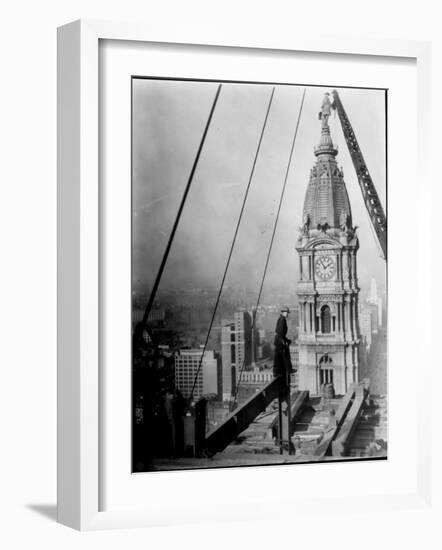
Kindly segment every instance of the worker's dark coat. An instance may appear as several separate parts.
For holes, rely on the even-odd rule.
[[[290,340],[286,337],[288,328],[286,319],[284,316],[280,315],[277,321],[275,332],[274,344],[275,348],[274,359],[273,372],[275,376],[282,375],[285,377],[288,372],[291,372],[292,369],[290,357],[290,352],[289,348]]]

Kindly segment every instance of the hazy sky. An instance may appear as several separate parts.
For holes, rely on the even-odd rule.
[[[272,85],[240,84],[223,84],[218,102],[164,273],[160,288],[171,288],[209,286],[219,288],[245,192],[271,92]],[[155,278],[202,135],[217,88],[217,83],[162,81],[138,79],[133,81],[133,285],[151,285]],[[225,285],[240,286],[258,290],[263,271],[304,88],[295,86],[277,86],[255,171]],[[298,275],[298,255],[295,249],[310,170],[315,161],[313,147],[318,144],[320,135],[319,112],[323,94],[331,88],[307,88],[295,149],[272,252],[264,290],[277,288],[295,294]],[[337,89],[354,129],[375,185],[385,208],[385,93],[377,90]],[[372,276],[376,277],[381,288],[385,286],[385,266],[372,230],[338,118],[331,116],[330,121],[332,139],[339,148],[337,161],[342,167],[360,243],[358,266],[361,288],[366,289]]]

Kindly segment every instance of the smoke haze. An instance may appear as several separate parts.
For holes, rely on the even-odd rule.
[[[242,84],[223,84],[219,99],[160,285],[160,290],[201,287],[219,288],[242,204],[272,89],[270,85]],[[133,288],[151,288],[165,249],[217,89],[217,83],[168,81],[133,79]],[[271,237],[304,88],[296,86],[276,86],[274,98],[226,280],[225,286],[246,288],[258,292]],[[295,247],[302,220],[303,203],[311,168],[315,161],[313,150],[320,137],[319,111],[323,94],[332,89],[315,87],[307,90],[292,162],[264,288],[263,303],[267,291],[278,289],[295,297],[298,274],[298,257]],[[386,191],[385,91],[375,90],[338,89],[384,207]],[[342,167],[360,243],[358,262],[360,286],[367,290],[371,278],[375,277],[381,290],[385,288],[385,263],[380,257],[379,248],[371,228],[338,118],[330,117],[332,141],[340,148],[337,161]]]

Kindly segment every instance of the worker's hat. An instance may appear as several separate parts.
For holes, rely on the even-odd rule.
[[[288,307],[287,306],[283,306],[280,311],[282,312],[280,313],[285,312],[290,313],[290,311]]]

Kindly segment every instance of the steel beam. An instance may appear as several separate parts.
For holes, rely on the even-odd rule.
[[[261,412],[263,412],[272,401],[280,396],[283,391],[285,386],[282,377],[276,377],[258,393],[254,395],[242,405],[236,409],[225,419],[223,423],[210,432],[207,436],[204,445],[205,453],[209,456],[221,451],[239,436]]]

